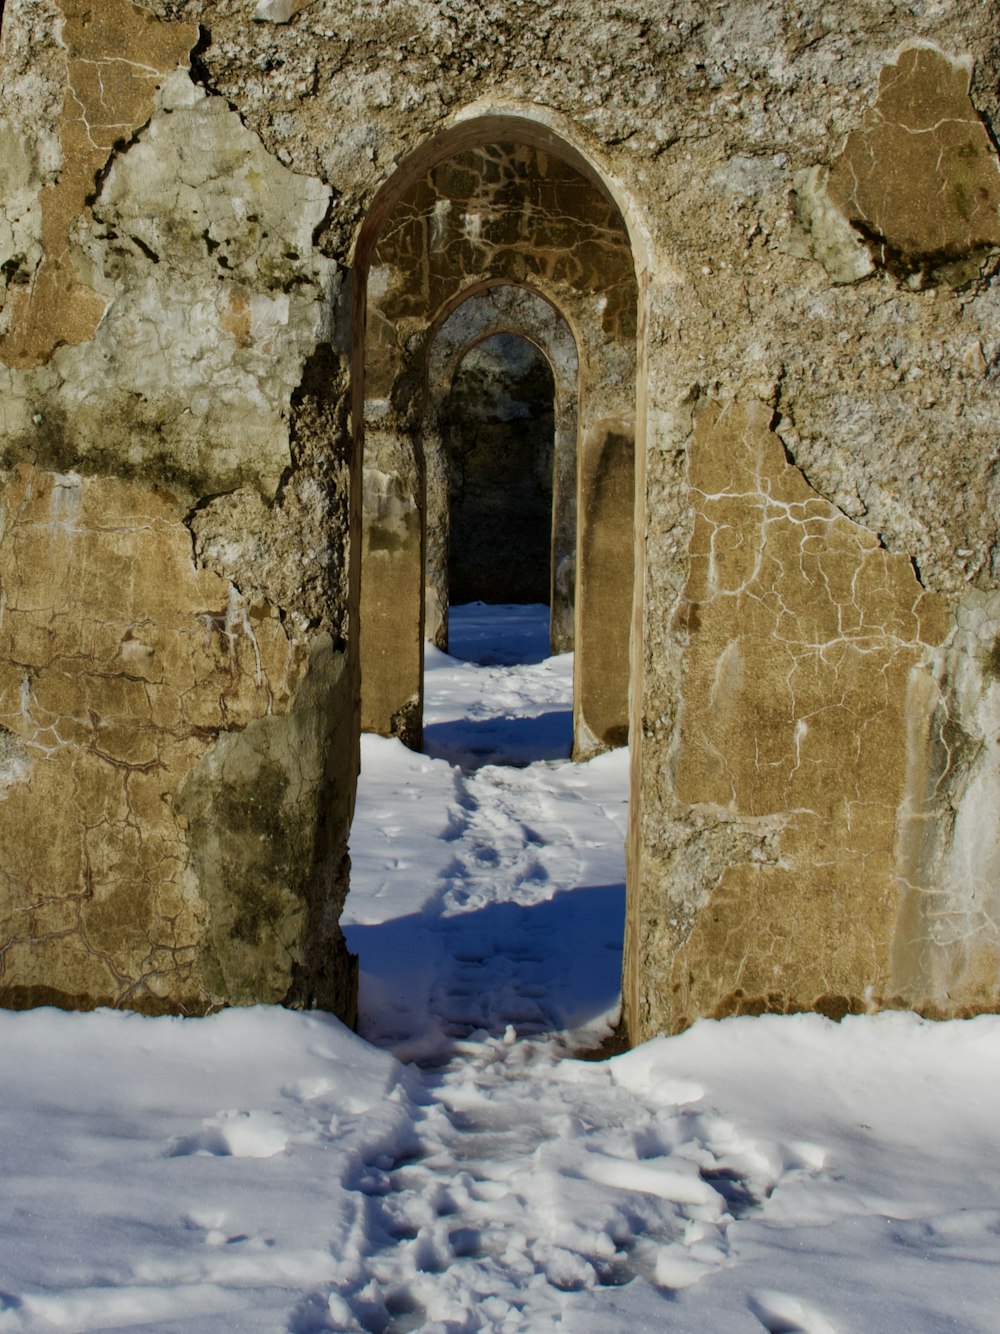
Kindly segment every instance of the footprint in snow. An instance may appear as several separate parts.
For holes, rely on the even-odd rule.
[[[769,1334],[839,1334],[838,1330],[825,1316],[810,1305],[793,1295],[773,1290],[762,1290],[752,1295],[748,1301],[749,1308]]]
[[[705,1181],[694,1165],[681,1159],[665,1158],[658,1164],[648,1159],[637,1161],[622,1160],[593,1152],[583,1156],[579,1169],[580,1176],[595,1183],[624,1190],[653,1195],[675,1204],[703,1206],[721,1216],[724,1202],[720,1193]]]
[[[217,1157],[268,1158],[284,1151],[288,1142],[288,1136],[280,1117],[273,1113],[262,1111],[232,1111],[219,1112],[216,1117],[204,1120],[200,1130],[174,1140],[167,1152],[167,1157],[181,1157],[204,1155]]]

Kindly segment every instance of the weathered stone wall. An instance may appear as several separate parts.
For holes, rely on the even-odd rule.
[[[994,687],[977,663],[988,657],[996,540],[995,390],[989,366],[995,353],[994,241],[963,200],[997,199],[996,152],[969,93],[970,49],[987,69],[991,53],[986,31],[948,38],[947,26],[963,17],[956,6],[937,21],[942,51],[905,43],[923,37],[919,17],[851,14],[852,30],[815,33],[816,44],[795,51],[784,37],[785,74],[762,105],[752,93],[742,100],[739,130],[727,121],[728,152],[704,163],[714,210],[695,202],[690,177],[673,176],[674,255],[687,278],[671,284],[669,307],[651,290],[649,389],[652,409],[644,491],[648,516],[642,745],[636,762],[626,1006],[633,1035],[679,1027],[701,1014],[820,1008],[832,1014],[902,1003],[937,1015],[997,1005],[996,941],[987,919],[998,890],[993,870],[1000,789],[981,745]],[[732,468],[732,438],[704,435],[706,413],[736,423],[757,402],[757,435],[769,424],[811,487],[899,564],[880,592],[860,573],[847,584],[815,565],[805,527],[800,556],[784,520],[753,537],[763,502],[753,501],[754,523],[725,524],[698,502],[698,447],[719,449]],[[743,571],[734,588],[718,572],[705,607],[696,572],[710,519],[719,556]],[[713,505],[747,506],[762,486],[720,481],[714,466]],[[761,587],[753,549],[778,558],[780,578]],[[911,613],[926,590],[940,599],[931,619]],[[923,214],[945,224],[945,237],[913,227]],[[900,204],[899,171],[907,180],[907,203]]]
[[[317,642],[327,634],[348,680],[354,642],[342,564],[350,523],[348,421],[341,273],[366,268],[373,240],[447,138],[449,157],[488,143],[550,154],[617,201],[640,291],[635,398],[637,543],[632,662],[633,791],[625,1007],[633,1037],[676,1028],[702,1013],[911,1004],[931,1014],[965,1013],[1000,1003],[997,1],[849,0],[835,7],[737,0],[716,12],[690,1],[466,6],[449,0],[392,0],[375,8],[330,0],[120,0],[92,24],[79,0],[8,0],[3,19],[0,384],[5,485],[136,487],[167,507],[177,536],[194,528],[190,587],[209,574],[217,614],[233,589],[287,637],[295,666],[264,668],[239,690],[246,715],[268,722],[264,673],[277,672],[272,715],[292,719]],[[57,773],[20,708],[22,668],[41,674],[44,650],[14,644],[8,615],[0,649],[5,664],[2,810],[42,790],[42,774]],[[6,555],[19,606],[46,616],[69,588],[84,608],[91,597],[83,574],[59,592]],[[99,719],[117,716],[97,691],[114,655],[81,627],[66,658],[89,686]],[[79,932],[70,899],[93,892],[72,876],[35,883],[31,904],[62,898],[66,911],[44,927],[64,940]],[[196,802],[182,831],[193,902],[207,904],[197,879],[224,854],[191,847],[212,825]],[[187,791],[187,774],[213,771],[211,736],[204,756],[187,751],[162,791]],[[56,844],[85,826],[60,778]],[[408,379],[372,391],[408,411]],[[10,929],[23,930],[25,891],[10,890]],[[70,744],[89,755],[102,727],[88,723]],[[409,315],[397,310],[391,327],[409,356]],[[141,53],[128,70],[111,68],[124,49]],[[25,513],[59,529],[33,499]],[[221,704],[210,726],[230,738]],[[255,185],[281,207],[251,203]]]
[[[908,559],[885,552],[874,537],[816,494],[785,458],[766,405],[706,404],[699,414],[687,464],[694,518],[688,577],[675,628],[688,639],[673,784],[677,800],[696,813],[704,843],[693,865],[684,864],[690,849],[671,850],[661,873],[676,895],[675,918],[644,943],[651,973],[663,970],[663,989],[672,996],[678,1027],[701,1015],[809,1005],[836,1016],[857,1007],[856,980],[885,967],[896,936],[895,825],[904,796],[908,682],[928,653],[945,639],[948,627],[945,600],[920,588]],[[717,876],[706,907],[684,919],[683,891],[705,894],[707,871]],[[728,843],[712,848],[720,826]],[[713,867],[699,861],[708,852],[719,859]]]
[[[334,342],[332,312],[341,277],[313,239],[329,208],[329,186],[285,168],[221,99],[209,96],[191,77],[197,26],[164,22],[125,0],[100,5],[10,3],[3,21],[3,224],[5,296],[0,328],[0,773],[0,1003],[125,1004],[139,1009],[203,1011],[226,1002],[320,1003],[352,1016],[355,975],[336,921],[347,886],[346,842],[356,773],[355,668],[349,654],[350,445],[345,443],[347,364]]]

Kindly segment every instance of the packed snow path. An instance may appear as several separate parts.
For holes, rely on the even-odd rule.
[[[1000,1300],[1000,1017],[935,1025],[901,1013],[829,1021],[813,1014],[708,1022],[600,1063],[572,1057],[605,1034],[616,1007],[623,913],[624,755],[569,764],[569,659],[547,662],[538,648],[516,672],[429,655],[428,756],[366,737],[348,931],[361,956],[364,1041],[331,1017],[262,1007],[188,1020],[112,1013],[0,1012],[0,1334],[319,1334],[475,1334],[762,1334],[995,1334]]]
[[[357,1184],[370,1198],[368,1233],[379,1240],[340,1319],[378,1330],[542,1330],[561,1325],[604,1332],[618,1320],[631,1324],[652,1293],[676,1291],[727,1261],[727,1224],[761,1203],[780,1178],[806,1170],[822,1153],[763,1153],[721,1120],[682,1115],[664,1125],[658,1098],[649,1103],[596,1068],[563,1059],[575,1050],[597,1047],[617,1020],[624,921],[624,839],[627,814],[627,752],[620,751],[579,766],[568,761],[572,738],[572,657],[548,659],[546,609],[477,607],[453,610],[450,657],[427,648],[425,755],[414,755],[396,741],[364,737],[361,787],[352,837],[353,889],[346,916],[348,940],[361,956],[361,1032],[421,1070],[414,1144],[370,1167]]]
[[[453,612],[452,651],[476,654],[484,663],[459,660],[427,647],[425,754],[413,754],[397,741],[370,736],[362,738],[362,776],[352,835],[352,889],[344,919],[350,945],[361,957],[361,1033],[401,1059],[441,1063],[456,1041],[476,1031],[499,1037],[511,1026],[519,1036],[564,1034],[573,1046],[596,1046],[616,1020],[624,923],[624,840],[627,815],[627,752],[616,751],[583,766],[568,762],[572,736],[572,657],[547,658],[545,608],[499,609],[479,606]],[[503,666],[503,654],[528,661]]]

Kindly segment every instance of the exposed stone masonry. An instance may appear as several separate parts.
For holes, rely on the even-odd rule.
[[[365,357],[365,540],[362,583],[362,726],[419,743],[424,601],[435,629],[443,623],[440,532],[427,537],[427,516],[435,504],[435,436],[441,434],[434,405],[448,388],[429,381],[438,330],[484,290],[506,283],[549,301],[578,339],[574,461],[556,481],[555,527],[560,555],[575,541],[578,557],[562,573],[575,587],[557,599],[554,625],[567,618],[564,602],[573,602],[576,663],[574,754],[585,757],[627,738],[628,629],[632,578],[633,456],[637,290],[627,231],[616,204],[581,168],[536,145],[495,140],[485,128],[483,144],[448,155],[443,146],[425,172],[403,170],[399,198],[372,213],[382,223],[371,242]],[[589,530],[598,513],[614,539],[608,544]],[[531,338],[532,326],[512,318],[502,330]],[[511,121],[489,123],[495,133],[513,133]],[[564,496],[571,486],[578,491],[574,516]]]

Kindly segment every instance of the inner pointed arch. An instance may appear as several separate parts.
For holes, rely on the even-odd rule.
[[[552,377],[553,425],[550,451],[534,465],[546,468],[548,589],[535,600],[549,604],[551,652],[561,653],[573,650],[575,597],[579,359],[576,338],[557,305],[531,287],[496,282],[476,287],[440,314],[427,343],[427,407],[422,435],[425,466],[427,506],[425,637],[442,650],[448,647],[448,609],[456,594],[448,566],[454,555],[454,542],[456,461],[449,447],[456,425],[446,420],[450,394],[458,370],[472,350],[498,335],[511,334],[533,345],[546,360]],[[520,595],[500,600],[520,601]]]

